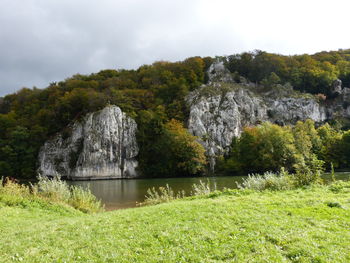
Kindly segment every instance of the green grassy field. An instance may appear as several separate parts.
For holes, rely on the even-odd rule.
[[[287,191],[272,191],[256,192],[249,190],[233,190],[222,193],[216,193],[202,197],[194,197],[153,206],[93,214],[84,214],[70,208],[37,202],[6,203],[0,195],[0,262],[350,262],[350,182],[329,186],[315,186],[307,188]]]

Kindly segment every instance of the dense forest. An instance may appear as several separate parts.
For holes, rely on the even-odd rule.
[[[139,168],[144,176],[170,176],[199,175],[205,170],[206,162],[203,150],[199,144],[194,143],[195,138],[189,134],[185,128],[189,110],[184,99],[188,93],[208,81],[207,70],[215,58],[207,57],[192,57],[180,62],[156,62],[151,65],[144,65],[136,70],[105,70],[89,75],[75,75],[63,81],[51,83],[46,89],[23,88],[17,92],[0,98],[0,176],[10,176],[18,178],[30,178],[36,175],[37,156],[40,148],[46,140],[58,132],[63,132],[69,123],[82,117],[86,113],[98,110],[109,104],[117,105],[138,122]],[[219,161],[219,172],[230,174],[274,170],[282,166],[290,170],[322,165],[329,167],[331,163],[336,167],[350,167],[350,133],[342,130],[339,126],[332,127],[327,124],[318,128],[311,122],[299,123],[294,127],[281,127],[269,124],[246,129],[240,138],[235,138],[232,143],[232,149],[228,156],[221,157]],[[259,51],[241,53],[221,58],[238,83],[244,79],[262,86],[271,86],[289,83],[297,90],[321,95],[327,98],[331,96],[331,85],[336,78],[342,80],[344,86],[350,86],[350,49],[304,55],[286,56]],[[161,156],[164,160],[154,161]]]
[[[228,155],[219,159],[219,171],[227,175],[232,174],[236,174],[259,173],[267,171],[276,171],[282,167],[290,171],[311,174],[316,171],[341,167],[345,168],[350,166],[350,131],[344,131],[338,130],[332,127],[327,123],[317,128],[312,120],[307,120],[304,122],[298,121],[295,126],[285,126],[283,127],[273,124],[267,122],[255,127],[246,127],[240,137],[233,139],[231,150]]]

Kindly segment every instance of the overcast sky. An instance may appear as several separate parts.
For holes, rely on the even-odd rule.
[[[62,80],[77,73],[86,74],[109,68],[117,69],[124,68],[130,69],[159,60],[177,61],[192,56],[204,56],[227,55],[257,49],[285,54],[313,53],[324,50],[336,50],[340,48],[350,48],[349,19],[350,1],[346,0],[234,0],[18,0],[0,0],[0,96],[14,92],[24,86],[44,88],[51,82]]]

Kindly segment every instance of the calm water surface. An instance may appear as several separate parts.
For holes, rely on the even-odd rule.
[[[191,191],[193,183],[199,183],[201,179],[205,183],[208,179],[211,185],[216,184],[218,190],[222,190],[224,188],[237,188],[237,183],[241,183],[246,176],[231,176],[229,177],[213,177],[179,178],[168,178],[146,179],[132,179],[110,180],[82,181],[69,181],[68,184],[73,185],[81,186],[85,188],[89,188],[93,194],[99,198],[105,206],[106,210],[110,210],[134,207],[136,207],[137,203],[143,202],[148,189],[153,187],[158,188],[167,184],[176,192],[184,190],[188,195]],[[336,179],[343,180],[350,180],[350,172],[344,173],[336,173]],[[324,177],[325,181],[330,181],[330,175],[325,173]]]

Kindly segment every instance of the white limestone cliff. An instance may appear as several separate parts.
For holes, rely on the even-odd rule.
[[[39,167],[38,172],[44,176],[65,176],[71,179],[78,179],[82,180],[91,179],[120,178],[131,178],[137,176],[136,168],[137,164],[136,157],[138,153],[138,148],[136,138],[137,125],[135,121],[124,114],[118,106],[107,106],[103,110],[86,115],[81,121],[77,121],[68,127],[70,131],[68,136],[61,133],[45,143],[41,149],[39,155]]]
[[[231,74],[224,66],[222,62],[218,61],[211,66],[208,71],[209,83],[194,91],[189,94],[186,99],[190,109],[190,113],[188,123],[188,129],[194,135],[199,137],[200,141],[206,149],[206,153],[209,159],[211,168],[214,169],[215,159],[218,155],[224,154],[229,150],[233,137],[240,135],[244,127],[258,124],[265,121],[268,121],[282,125],[294,124],[299,120],[313,119],[316,122],[324,122],[333,112],[323,104],[313,95],[299,93],[287,86],[280,86],[269,91],[261,91],[257,92],[257,87],[251,83],[247,83],[239,85],[233,82]]]

